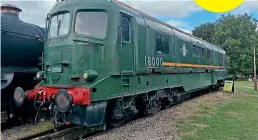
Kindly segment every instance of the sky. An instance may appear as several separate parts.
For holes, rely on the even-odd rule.
[[[242,14],[247,13],[251,15],[258,20],[258,0],[247,0],[243,3],[237,8],[232,11],[225,13],[215,13],[207,11],[198,6],[193,0],[168,0],[164,1],[152,0],[140,0],[142,1],[134,0],[118,0],[130,5],[131,6],[156,18],[169,24],[186,31],[187,32],[191,33],[192,30],[197,26],[204,23],[216,21],[222,14],[226,14],[230,13],[235,14]],[[42,1],[36,0],[2,0],[0,4],[13,4],[17,6],[23,10],[20,14],[21,20],[31,23],[36,24],[43,27],[45,26],[45,17],[48,12],[56,2],[56,0],[46,0]]]

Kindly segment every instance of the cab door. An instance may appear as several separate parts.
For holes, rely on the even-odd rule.
[[[118,43],[120,43],[120,58],[121,64],[120,62],[121,80],[121,91],[122,95],[127,94],[129,94],[134,91],[135,86],[134,81],[135,81],[134,70],[134,44],[133,46],[134,41],[133,40],[134,36],[132,28],[132,16],[128,16],[130,15],[124,13],[120,13],[120,20],[119,26],[120,26],[119,30],[120,34],[120,38]]]
[[[134,56],[133,39],[132,24],[131,19],[132,21],[132,17],[126,14],[122,13],[120,13],[120,46],[121,54],[120,52],[121,68],[121,73],[126,75],[129,74],[133,74],[134,70]]]

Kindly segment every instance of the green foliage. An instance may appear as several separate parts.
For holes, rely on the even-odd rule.
[[[206,24],[202,24],[196,27],[195,28],[192,32],[194,36],[200,37],[204,40],[209,41],[207,42],[212,42],[212,38],[215,32],[215,24],[211,23],[204,23]]]
[[[227,15],[222,15],[216,22],[212,23],[203,24],[199,26],[194,29],[193,34],[210,42],[222,47],[227,52],[228,58],[228,67],[229,73],[235,76],[240,73],[244,75],[247,75],[253,72],[253,49],[255,44],[257,44],[256,47],[258,46],[258,34],[255,30],[257,29],[257,20],[251,16],[247,14],[239,15],[235,15],[229,14]]]

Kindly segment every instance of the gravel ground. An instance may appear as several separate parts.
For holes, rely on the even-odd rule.
[[[161,111],[152,116],[147,117],[136,120],[131,123],[126,124],[121,127],[113,129],[105,133],[88,138],[88,140],[180,140],[181,138],[178,129],[180,126],[180,121],[189,117],[197,115],[198,111],[200,111],[198,105],[202,104],[212,105],[220,103],[226,101],[225,99],[230,99],[224,96],[233,96],[231,95],[224,95],[219,92],[215,92],[217,93],[207,94],[196,98],[182,103]]]

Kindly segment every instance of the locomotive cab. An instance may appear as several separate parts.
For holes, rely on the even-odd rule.
[[[44,60],[45,58],[44,70],[45,72],[38,77],[45,77],[44,83],[48,83],[52,85],[64,85],[69,86],[80,83],[85,84],[88,79],[84,78],[91,78],[90,73],[94,70],[95,75],[99,75],[95,78],[104,76],[109,70],[102,71],[102,67],[109,58],[109,57],[105,54],[114,48],[109,48],[111,43],[109,38],[109,34],[116,34],[114,33],[108,33],[109,28],[107,28],[109,20],[108,15],[109,11],[104,9],[108,9],[100,6],[96,6],[96,8],[88,9],[82,6],[81,7],[77,7],[71,10],[68,3],[58,2],[60,3],[56,3],[61,7],[52,8],[51,15],[49,21],[49,33],[48,38],[46,42],[45,48],[45,52]],[[95,5],[90,3],[86,5]]]

